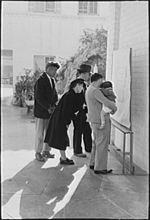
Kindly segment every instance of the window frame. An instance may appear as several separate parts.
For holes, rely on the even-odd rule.
[[[93,1],[93,2],[88,1],[84,2],[84,0],[82,3],[87,3],[87,8],[86,12],[81,11],[84,9],[79,7],[82,6],[79,4],[81,4],[80,0],[78,3],[78,14],[81,15],[90,15],[95,16],[99,15],[99,10],[98,9],[99,5],[97,1]],[[92,2],[93,4],[93,13],[90,12],[90,8]],[[94,13],[95,9],[94,4],[97,4],[96,7],[97,5],[96,9],[96,13]]]
[[[57,14],[61,13],[61,1],[29,1],[28,4],[28,11],[38,13],[48,13]],[[53,8],[49,7],[48,9],[48,2],[50,6],[54,3],[54,7]],[[40,5],[44,7],[40,10],[40,6],[38,10],[38,5],[39,5],[42,4]]]

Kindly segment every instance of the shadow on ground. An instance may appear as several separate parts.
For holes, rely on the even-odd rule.
[[[2,184],[3,201],[2,199],[3,212],[7,213],[11,216],[17,218],[31,218],[29,217],[36,218],[49,218],[53,216],[58,217],[59,215],[63,216],[63,209],[68,202],[69,202],[74,190],[77,186],[79,184],[74,182],[77,173],[82,176],[83,170],[86,171],[84,166],[80,168],[76,166],[68,167],[62,166],[58,164],[57,166],[53,167],[44,168],[44,162],[40,163],[35,160],[33,160],[19,172],[11,178],[4,181]]]

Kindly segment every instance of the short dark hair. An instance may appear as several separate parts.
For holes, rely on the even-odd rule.
[[[91,82],[98,81],[98,80],[103,78],[103,76],[102,75],[98,73],[93,73],[95,74],[92,74],[91,78]]]
[[[103,89],[111,87],[112,89],[113,86],[111,82],[110,81],[107,81],[103,82],[100,86],[100,88],[105,88]]]
[[[46,71],[48,67],[49,68],[51,66],[56,67],[58,70],[60,67],[60,66],[57,62],[53,62],[49,61],[46,65]]]

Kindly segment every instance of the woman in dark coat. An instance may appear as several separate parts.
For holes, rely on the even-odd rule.
[[[74,164],[73,160],[68,159],[66,156],[65,151],[67,146],[69,146],[69,139],[68,135],[67,130],[71,121],[75,115],[75,113],[79,111],[78,106],[78,100],[76,94],[77,93],[81,93],[83,90],[84,80],[82,79],[77,79],[73,81],[72,81],[70,85],[69,91],[64,94],[60,100],[53,113],[50,119],[49,123],[44,142],[50,144],[48,145],[52,147],[60,150],[61,157],[60,159],[60,163],[70,165]]]

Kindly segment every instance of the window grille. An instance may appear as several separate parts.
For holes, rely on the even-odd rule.
[[[29,4],[28,5],[29,11],[39,12],[54,13],[60,13],[61,9],[60,11],[61,7],[61,2],[49,1],[36,1],[38,2],[29,1]]]
[[[88,2],[79,2],[79,13],[83,14],[87,14],[88,10]]]
[[[99,3],[95,2],[89,2],[89,14],[97,14],[97,4]]]
[[[55,6],[56,8],[55,3],[56,2],[46,2],[46,11],[51,12],[55,12]]]
[[[50,61],[55,61],[55,57],[45,57],[45,65]]]
[[[11,50],[1,50],[1,54],[2,56],[11,57],[13,56],[13,51]]]
[[[44,2],[40,1],[42,2],[38,1],[40,2],[35,2],[35,11],[40,12],[44,12],[45,10],[45,6]]]
[[[11,50],[1,50],[1,80],[2,84],[13,84],[13,51]]]
[[[94,15],[98,14],[98,2],[88,2],[82,1],[84,2],[79,2],[79,14],[88,14],[93,15],[96,14]]]

